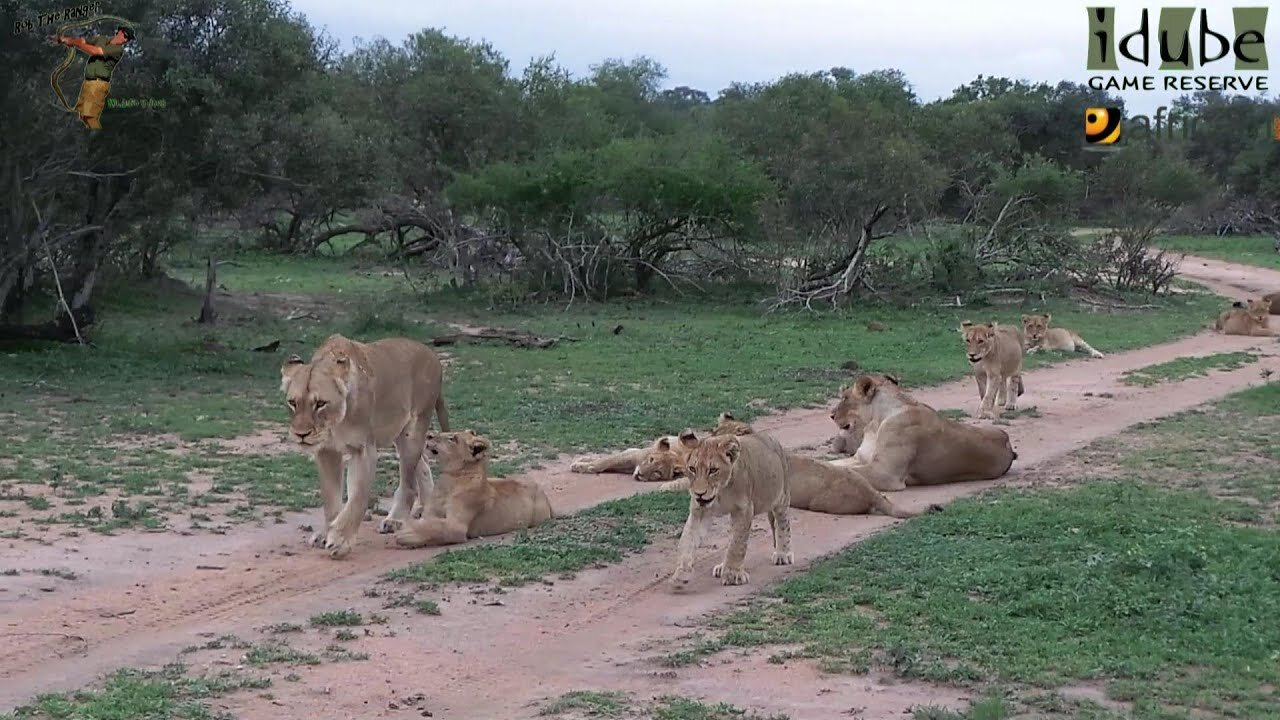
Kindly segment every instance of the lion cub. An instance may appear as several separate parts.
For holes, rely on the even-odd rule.
[[[967,357],[973,366],[981,400],[980,418],[995,418],[994,406],[1001,402],[1007,411],[1016,410],[1016,398],[1024,393],[1021,375],[1024,355],[1024,342],[1021,332],[1017,328],[993,322],[989,324],[974,324],[965,320],[959,329],[966,345]]]
[[[408,547],[462,543],[471,538],[495,535],[535,526],[555,516],[548,499],[540,486],[535,483],[504,479],[490,480],[487,475],[489,440],[469,430],[427,435],[426,444],[427,451],[440,462],[443,476],[442,486],[437,492],[448,493],[443,500],[444,518],[428,517],[408,522],[396,535],[397,544]]]
[[[1266,298],[1252,298],[1247,301],[1245,308],[1234,307],[1225,311],[1220,315],[1212,326],[1214,330],[1230,335],[1263,336],[1275,336],[1277,333],[1269,327],[1269,315],[1272,303]]]
[[[1050,327],[1051,315],[1024,315],[1021,318],[1028,347],[1026,353],[1030,354],[1043,350],[1049,350],[1071,352],[1084,351],[1094,358],[1104,358],[1103,354],[1092,347],[1077,333],[1068,329]]]
[[[688,478],[690,500],[688,517],[679,540],[676,567],[669,581],[673,589],[686,588],[691,578],[695,553],[712,517],[728,514],[730,518],[730,539],[722,562],[713,567],[712,575],[721,579],[724,585],[746,584],[750,576],[743,566],[753,517],[767,511],[774,542],[773,564],[790,565],[793,559],[788,511],[789,506],[788,457],[778,442],[770,436],[759,434],[713,436],[701,441],[692,432],[682,433],[682,443],[690,450],[684,475]]]

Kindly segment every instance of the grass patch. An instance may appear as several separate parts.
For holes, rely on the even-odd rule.
[[[442,614],[439,605],[434,600],[426,599],[417,599],[414,604],[414,609],[420,614],[437,616]]]
[[[1226,261],[1280,270],[1280,256],[1275,247],[1275,238],[1270,236],[1175,236],[1158,237],[1157,244],[1161,247],[1173,251]]]
[[[127,669],[118,670],[109,676],[101,689],[81,691],[69,694],[57,693],[39,695],[32,704],[18,708],[10,715],[0,716],[6,718],[46,718],[50,720],[122,720],[132,718],[146,718],[150,720],[211,720],[221,716],[203,702],[239,689],[262,689],[270,686],[270,680],[228,672],[213,676],[188,677],[182,665],[170,665],[158,671]]]
[[[256,666],[279,664],[300,665],[317,665],[321,663],[321,659],[310,653],[298,650],[283,642],[273,641],[266,643],[252,646],[244,656],[244,662]]]
[[[645,718],[651,720],[788,720],[788,716],[782,714],[765,716],[724,703],[708,704],[698,700],[677,696],[662,696],[648,703],[639,704],[624,693],[609,691],[575,691],[566,694],[546,704],[539,712],[539,716],[568,716],[576,718]]]
[[[1177,382],[1193,377],[1202,377],[1207,375],[1210,370],[1234,370],[1257,361],[1258,356],[1253,353],[1240,351],[1219,353],[1201,357],[1182,357],[1169,361],[1129,371],[1121,375],[1121,382],[1131,385],[1149,386],[1164,382]]]
[[[343,627],[358,626],[364,624],[364,619],[361,614],[353,610],[341,610],[337,611],[331,611],[315,615],[310,618],[311,625],[322,627]]]
[[[532,529],[518,533],[511,541],[487,544],[446,551],[424,562],[388,573],[387,579],[415,583],[486,582],[496,580],[504,585],[519,585],[539,580],[549,575],[573,573],[586,568],[618,562],[627,554],[645,547],[656,534],[676,529],[687,517],[689,499],[686,492],[651,492],[603,503],[573,515],[556,519]]]
[[[1280,456],[1280,383],[1235,394],[1215,404],[1142,426],[1092,445],[1078,456],[1079,464],[1117,479],[1088,481],[1064,490],[999,490],[951,504],[946,513],[922,516],[818,563],[715,623],[667,661],[686,664],[727,647],[790,645],[831,671],[860,672],[883,666],[904,677],[930,681],[1042,688],[1102,680],[1110,700],[1132,703],[1133,718],[1157,720],[1179,717],[1273,717],[1280,672],[1274,649],[1280,646],[1280,626],[1265,619],[1280,614],[1280,535],[1273,530],[1278,490],[1274,481]],[[1079,708],[1065,713],[1073,717],[1104,717]]]

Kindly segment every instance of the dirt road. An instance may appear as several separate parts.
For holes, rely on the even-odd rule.
[[[863,677],[823,676],[802,662],[778,666],[751,658],[670,672],[648,661],[654,643],[684,635],[695,621],[806,567],[808,562],[897,522],[881,517],[835,517],[797,511],[793,526],[797,564],[783,569],[767,565],[758,526],[748,553],[749,585],[725,589],[709,576],[724,527],[713,530],[697,564],[701,579],[690,592],[672,596],[662,582],[670,566],[675,537],[665,538],[619,565],[581,573],[575,580],[506,592],[497,606],[478,603],[472,589],[451,589],[439,617],[392,610],[389,625],[356,645],[370,660],[296,669],[301,681],[275,684],[269,699],[243,692],[219,703],[237,717],[418,717],[428,708],[436,719],[535,717],[531,703],[572,690],[604,688],[648,693],[679,693],[789,714],[793,720],[834,716],[860,706],[866,718],[893,716],[916,704],[964,705],[957,691]],[[303,546],[300,524],[316,522],[312,513],[290,517],[287,524],[231,536],[130,535],[85,541],[79,546],[14,544],[0,549],[0,567],[58,567],[78,573],[79,579],[45,592],[55,580],[40,576],[0,577],[0,710],[8,709],[41,692],[82,687],[117,666],[170,663],[182,649],[214,634],[251,635],[253,628],[343,607],[380,608],[363,593],[384,572],[430,553],[396,549],[367,522],[353,557],[339,563]],[[1006,482],[1046,462],[1134,424],[1183,410],[1259,382],[1259,369],[1280,370],[1280,345],[1271,339],[1226,337],[1205,333],[1176,342],[1098,360],[1080,359],[1028,373],[1022,406],[1037,406],[1040,416],[1017,419],[1008,429],[1020,456]],[[1259,362],[1234,371],[1140,389],[1119,383],[1121,373],[1169,359],[1251,348],[1265,356]],[[560,513],[650,489],[619,475],[570,475],[566,458],[546,470],[526,475],[544,485]],[[1280,289],[1280,273],[1188,257],[1183,274],[1233,298]],[[816,446],[833,434],[826,408],[792,412],[758,421],[788,447]],[[978,399],[971,379],[918,391],[916,396],[935,407],[973,409]],[[905,490],[894,501],[912,508],[979,492],[994,482]]]

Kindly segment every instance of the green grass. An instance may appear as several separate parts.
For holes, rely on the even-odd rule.
[[[1280,255],[1275,248],[1275,238],[1271,236],[1161,236],[1157,241],[1158,245],[1169,250],[1198,256],[1280,270]]]
[[[1182,357],[1169,361],[1129,371],[1122,375],[1121,382],[1132,385],[1149,386],[1164,382],[1172,382],[1181,381],[1189,378],[1206,376],[1210,370],[1234,370],[1257,361],[1258,357],[1255,353],[1245,352],[1226,352],[1199,357]]]
[[[359,613],[352,610],[340,610],[338,611],[331,611],[315,615],[310,618],[310,624],[314,626],[323,627],[343,627],[358,626],[364,624],[364,617]]]
[[[1240,392],[1215,405],[1138,428],[1085,450],[1078,465],[1114,475],[1112,480],[1089,480],[1067,489],[994,491],[949,505],[946,512],[922,516],[817,563],[720,620],[690,646],[667,659],[673,664],[687,663],[727,647],[790,645],[788,656],[814,657],[828,671],[860,673],[883,667],[902,677],[963,684],[1051,690],[1076,682],[1104,682],[1110,699],[1131,703],[1134,719],[1159,720],[1187,717],[1277,717],[1271,688],[1280,686],[1280,625],[1267,619],[1280,616],[1280,535],[1274,529],[1280,440],[1280,384]],[[1104,717],[1079,708],[1050,716]]]
[[[438,603],[433,600],[427,599],[419,599],[414,602],[414,609],[420,614],[437,616],[442,614]]]
[[[426,561],[389,572],[386,577],[399,582],[440,584],[464,582],[474,583],[493,581],[512,586],[538,581],[550,575],[566,575],[588,568],[620,561],[626,554],[644,548],[657,533],[674,531],[687,517],[689,499],[686,492],[650,492],[600,504],[576,514],[556,519],[532,529],[518,533],[510,541],[471,546],[443,552]]]
[[[724,703],[709,704],[699,700],[677,696],[663,696],[648,702],[638,702],[624,693],[609,691],[575,691],[566,694],[544,705],[538,714],[542,716],[569,716],[575,718],[628,718],[654,720],[788,720],[788,716],[780,714],[765,716]]]
[[[53,720],[123,720],[137,718],[152,720],[211,720],[223,716],[209,707],[204,701],[241,689],[262,689],[270,686],[270,680],[229,672],[214,676],[189,677],[181,665],[172,665],[158,671],[124,669],[111,673],[100,690],[82,691],[68,694],[54,693],[40,695],[29,705],[17,708],[13,713],[0,718],[35,718]]]

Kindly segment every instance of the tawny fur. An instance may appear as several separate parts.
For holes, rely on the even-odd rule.
[[[350,554],[368,505],[374,482],[378,448],[394,446],[399,459],[400,479],[388,516],[380,523],[379,532],[393,532],[412,516],[415,506],[431,497],[434,480],[423,454],[423,442],[435,414],[442,429],[449,427],[442,391],[443,371],[436,353],[423,344],[404,338],[389,338],[365,344],[334,334],[321,343],[308,363],[296,355],[290,356],[281,367],[281,387],[290,410],[290,439],[313,456],[317,467],[325,524],[310,541],[327,549],[331,557],[340,558]],[[347,475],[347,502],[342,504],[343,469]]]
[[[1263,296],[1263,298],[1268,304],[1269,314],[1276,315],[1280,315],[1280,292],[1275,292]]]
[[[538,483],[507,479],[489,479],[488,472],[490,443],[488,438],[468,430],[429,435],[425,444],[427,450],[441,465],[445,495],[443,502],[443,517],[425,517],[420,520],[412,520],[396,534],[396,543],[408,547],[464,543],[469,538],[498,535],[535,526],[554,516],[549,500]]]
[[[994,418],[996,405],[1001,403],[1006,411],[1016,410],[1016,398],[1023,394],[1022,371],[1025,343],[1021,330],[1015,327],[996,323],[984,324],[975,324],[965,321],[959,329],[965,343],[967,356],[973,368],[981,401],[979,417]]]
[[[770,436],[761,433],[714,436],[699,441],[692,433],[682,433],[682,441],[689,449],[687,471],[690,500],[688,517],[679,540],[676,567],[669,581],[674,590],[686,587],[691,580],[694,557],[712,517],[723,515],[730,516],[730,538],[723,560],[713,568],[712,575],[727,585],[746,584],[750,577],[743,565],[753,518],[760,513],[768,513],[774,543],[773,564],[784,565],[793,563],[789,517],[789,461],[780,444]]]
[[[1221,313],[1212,326],[1214,330],[1229,335],[1262,336],[1274,336],[1278,333],[1269,327],[1271,301],[1264,297],[1262,298],[1252,298],[1247,301],[1245,308],[1231,308]]]
[[[1030,354],[1044,350],[1071,352],[1082,351],[1095,358],[1104,358],[1103,354],[1092,347],[1077,333],[1066,328],[1050,327],[1052,315],[1025,315],[1021,317],[1027,348],[1026,353]]]
[[[833,461],[834,466],[856,468],[875,489],[882,491],[900,490],[910,485],[928,485],[999,478],[1008,471],[1017,455],[1013,450],[1007,433],[995,427],[969,425],[941,416],[931,407],[917,401],[902,389],[894,377],[867,373],[843,389],[832,415],[833,421],[843,429],[859,421],[864,427],[862,442],[854,457]]]
[[[644,482],[658,481],[671,478],[662,476],[660,468],[645,460],[654,457],[654,453],[662,449],[670,450],[678,441],[678,436],[668,435],[657,439],[647,448],[631,448],[596,459],[580,458],[570,466],[570,471],[576,473],[594,474],[605,473],[631,473],[636,480]]]

